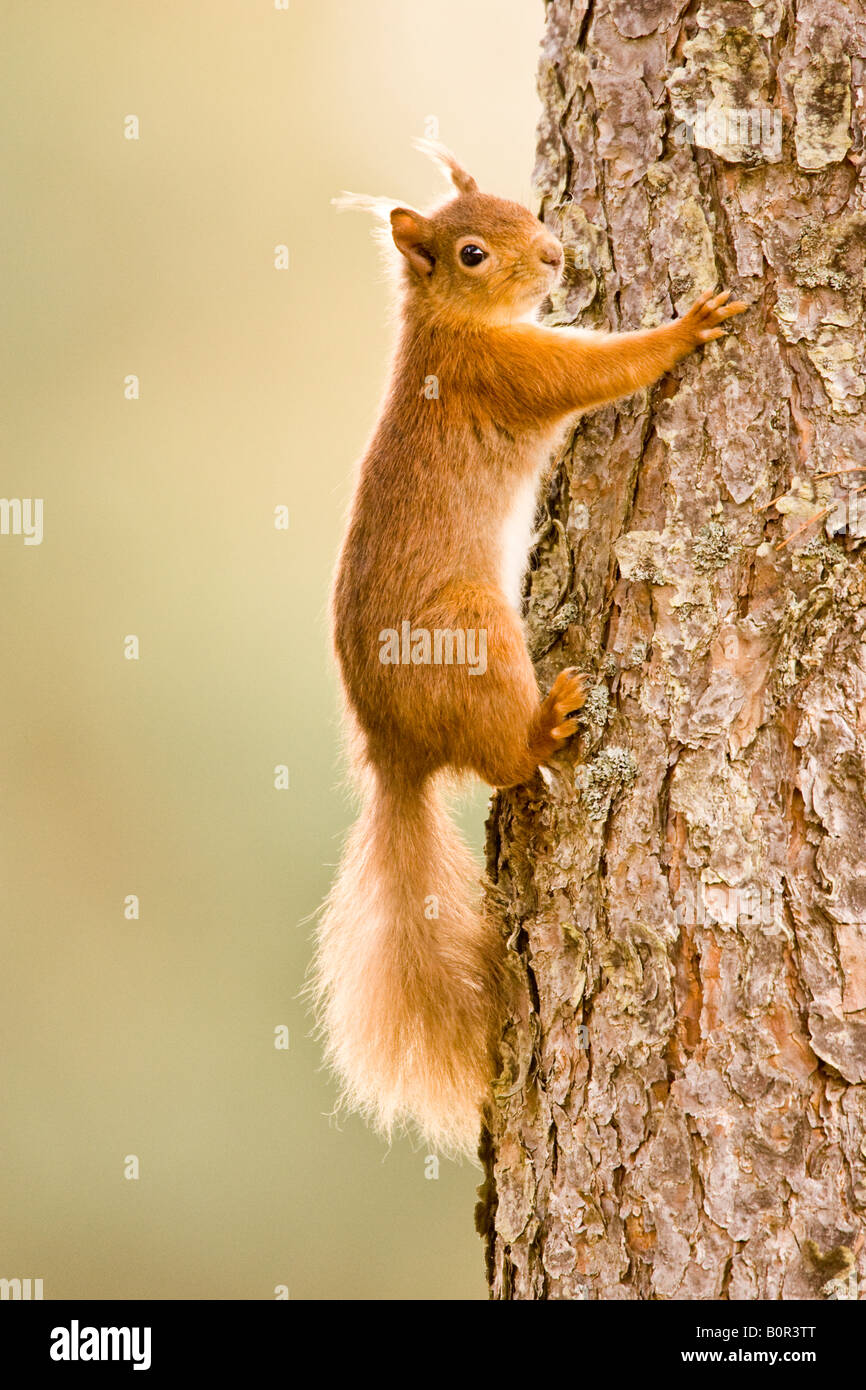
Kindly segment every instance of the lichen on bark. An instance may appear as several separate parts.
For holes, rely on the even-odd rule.
[[[569,247],[567,278],[552,302],[549,322],[621,330],[665,321],[718,282],[753,306],[728,335],[689,360],[655,389],[583,418],[558,460],[545,503],[549,515],[527,579],[527,624],[542,686],[567,664],[586,669],[592,690],[574,746],[557,760],[553,778],[495,798],[487,835],[492,908],[501,915],[519,983],[517,1010],[506,1031],[479,1216],[495,1298],[786,1299],[855,1296],[866,1280],[866,883],[861,860],[866,834],[866,496],[864,336],[866,12],[834,1],[549,0],[539,79],[542,102],[536,181],[541,215]]]

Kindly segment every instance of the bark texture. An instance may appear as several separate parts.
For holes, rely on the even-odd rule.
[[[479,1211],[494,1298],[695,1299],[855,1298],[866,1285],[866,571],[866,377],[864,371],[866,10],[861,0],[706,0],[550,0],[539,76],[543,107],[536,180],[542,216],[573,252],[548,321],[620,330],[653,325],[684,311],[701,291],[721,284],[755,307],[654,390],[584,418],[557,464],[527,586],[529,632],[544,689],[565,664],[594,673],[581,736],[559,761],[554,781],[498,796],[487,830],[491,896],[509,937],[520,982],[520,1007],[508,1032]]]

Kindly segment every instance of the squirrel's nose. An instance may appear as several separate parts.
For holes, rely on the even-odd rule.
[[[543,245],[540,251],[540,258],[543,263],[557,269],[561,267],[563,260],[563,253],[562,249],[558,243],[550,242]]]

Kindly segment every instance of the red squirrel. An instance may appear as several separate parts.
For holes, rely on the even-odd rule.
[[[345,699],[351,759],[364,801],[320,922],[312,988],[329,1059],[342,1084],[342,1098],[389,1136],[394,1125],[413,1121],[428,1142],[447,1151],[470,1151],[476,1143],[497,1065],[498,1043],[508,1007],[507,971],[501,934],[480,911],[477,868],[444,811],[439,790],[449,776],[475,774],[496,789],[527,783],[575,731],[584,695],[580,672],[563,669],[545,697],[539,691],[521,620],[521,582],[527,561],[539,477],[574,415],[649,387],[694,349],[722,334],[720,323],[748,307],[724,294],[703,293],[684,317],[660,327],[621,334],[543,327],[533,319],[562,274],[564,254],[561,242],[522,205],[486,194],[443,145],[418,141],[449,177],[456,194],[426,215],[394,201],[346,195],[335,203],[374,211],[383,219],[402,261],[399,334],[384,402],[360,469],[332,592],[332,630]]]

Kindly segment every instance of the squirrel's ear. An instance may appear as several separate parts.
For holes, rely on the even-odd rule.
[[[431,274],[435,266],[435,258],[432,248],[431,228],[429,222],[414,210],[404,207],[398,207],[391,210],[390,217],[392,235],[395,245],[416,272],[425,277]]]
[[[415,147],[432,159],[461,194],[472,194],[478,191],[477,181],[461,166],[452,152],[440,142],[426,139],[416,139],[414,143]]]

